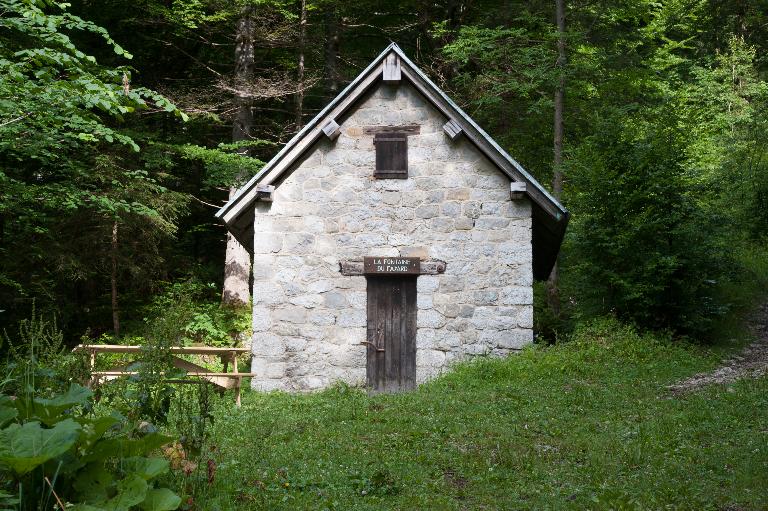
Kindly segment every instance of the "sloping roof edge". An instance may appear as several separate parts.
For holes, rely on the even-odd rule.
[[[281,163],[288,152],[312,130],[319,127],[321,121],[325,119],[333,109],[351,94],[372,71],[379,67],[388,53],[395,48],[399,49],[395,43],[392,43],[377,57],[324,108],[295,135],[285,145],[266,165],[243,186],[237,192],[216,214],[216,218],[222,218],[238,206],[238,210],[245,206],[238,204],[247,192],[255,187],[264,176]],[[360,95],[365,92],[361,90]]]
[[[549,192],[503,149],[413,63],[395,43],[391,43],[346,87],[278,152],[262,169],[237,191],[215,216],[225,222],[228,228],[248,250],[252,251],[251,243],[253,203],[256,199],[256,186],[263,184],[270,184],[276,181],[284,171],[288,170],[322,134],[322,126],[327,120],[339,118],[380,79],[384,59],[393,51],[401,60],[401,69],[404,77],[442,113],[459,124],[469,140],[476,146],[503,172],[513,180],[526,182],[528,195],[533,204],[534,276],[538,279],[546,279],[554,263],[569,219],[569,213]]]

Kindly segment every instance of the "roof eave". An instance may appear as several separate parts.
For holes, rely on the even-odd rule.
[[[502,148],[469,116],[405,55],[399,47],[392,48],[408,65],[400,67],[411,82],[415,83],[414,79],[423,82],[423,87],[419,87],[422,94],[431,99],[433,103],[443,103],[442,108],[443,113],[461,124],[474,143],[503,171],[511,178],[525,181],[532,185],[534,189],[527,192],[529,196],[538,195],[553,207],[549,208],[559,222],[561,217],[567,215],[567,209],[556,199],[530,174]],[[502,161],[492,157],[494,152]]]
[[[569,212],[546,189],[503,149],[413,63],[395,43],[391,43],[337,96],[300,131],[253,177],[214,215],[225,222],[228,228],[247,249],[251,251],[249,235],[252,231],[253,202],[257,200],[254,191],[257,184],[272,184],[320,138],[323,124],[329,119],[340,118],[371,87],[381,79],[381,65],[390,52],[395,52],[402,61],[401,69],[405,78],[439,110],[447,117],[459,123],[468,139],[503,172],[512,180],[524,181],[530,185],[526,192],[531,201],[546,214],[537,216],[539,225],[534,225],[535,252],[539,260],[534,271],[536,279],[545,279],[556,259],[569,218]],[[542,247],[542,240],[550,240]]]
[[[251,201],[246,204],[240,204],[244,196],[259,183],[260,179],[277,166],[296,144],[321,123],[335,107],[348,97],[365,79],[375,68],[379,66],[390,51],[394,50],[402,55],[400,48],[393,42],[383,51],[351,82],[323,109],[295,135],[285,145],[268,163],[230,198],[227,203],[216,212],[215,217],[222,219],[235,208],[240,209],[249,205]]]

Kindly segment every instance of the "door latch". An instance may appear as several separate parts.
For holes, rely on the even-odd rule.
[[[384,348],[380,348],[375,344],[373,342],[367,341],[363,341],[359,343],[362,345],[369,345],[373,348],[378,352],[385,352],[385,350]]]

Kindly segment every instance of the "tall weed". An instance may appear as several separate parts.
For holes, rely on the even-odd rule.
[[[8,382],[8,391],[20,394],[35,388],[35,392],[53,394],[64,392],[74,382],[85,382],[88,377],[87,361],[83,355],[72,353],[64,343],[64,335],[58,327],[55,315],[50,319],[46,319],[38,312],[33,304],[29,318],[21,320],[14,335],[10,335],[5,330],[0,337],[0,345],[7,345],[5,372]]]

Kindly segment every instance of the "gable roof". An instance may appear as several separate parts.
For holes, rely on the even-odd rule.
[[[533,269],[535,279],[546,279],[556,260],[569,218],[569,212],[516,161],[505,151],[415,65],[395,43],[392,43],[335,98],[283,147],[259,172],[237,191],[217,213],[216,217],[224,221],[228,229],[248,250],[252,252],[254,212],[254,203],[258,197],[257,186],[273,184],[324,135],[322,127],[329,121],[342,118],[362,96],[382,79],[384,63],[387,57],[393,54],[399,58],[402,77],[418,90],[433,106],[449,119],[458,124],[464,135],[497,167],[512,180],[526,183],[526,193],[532,204],[533,228]]]

